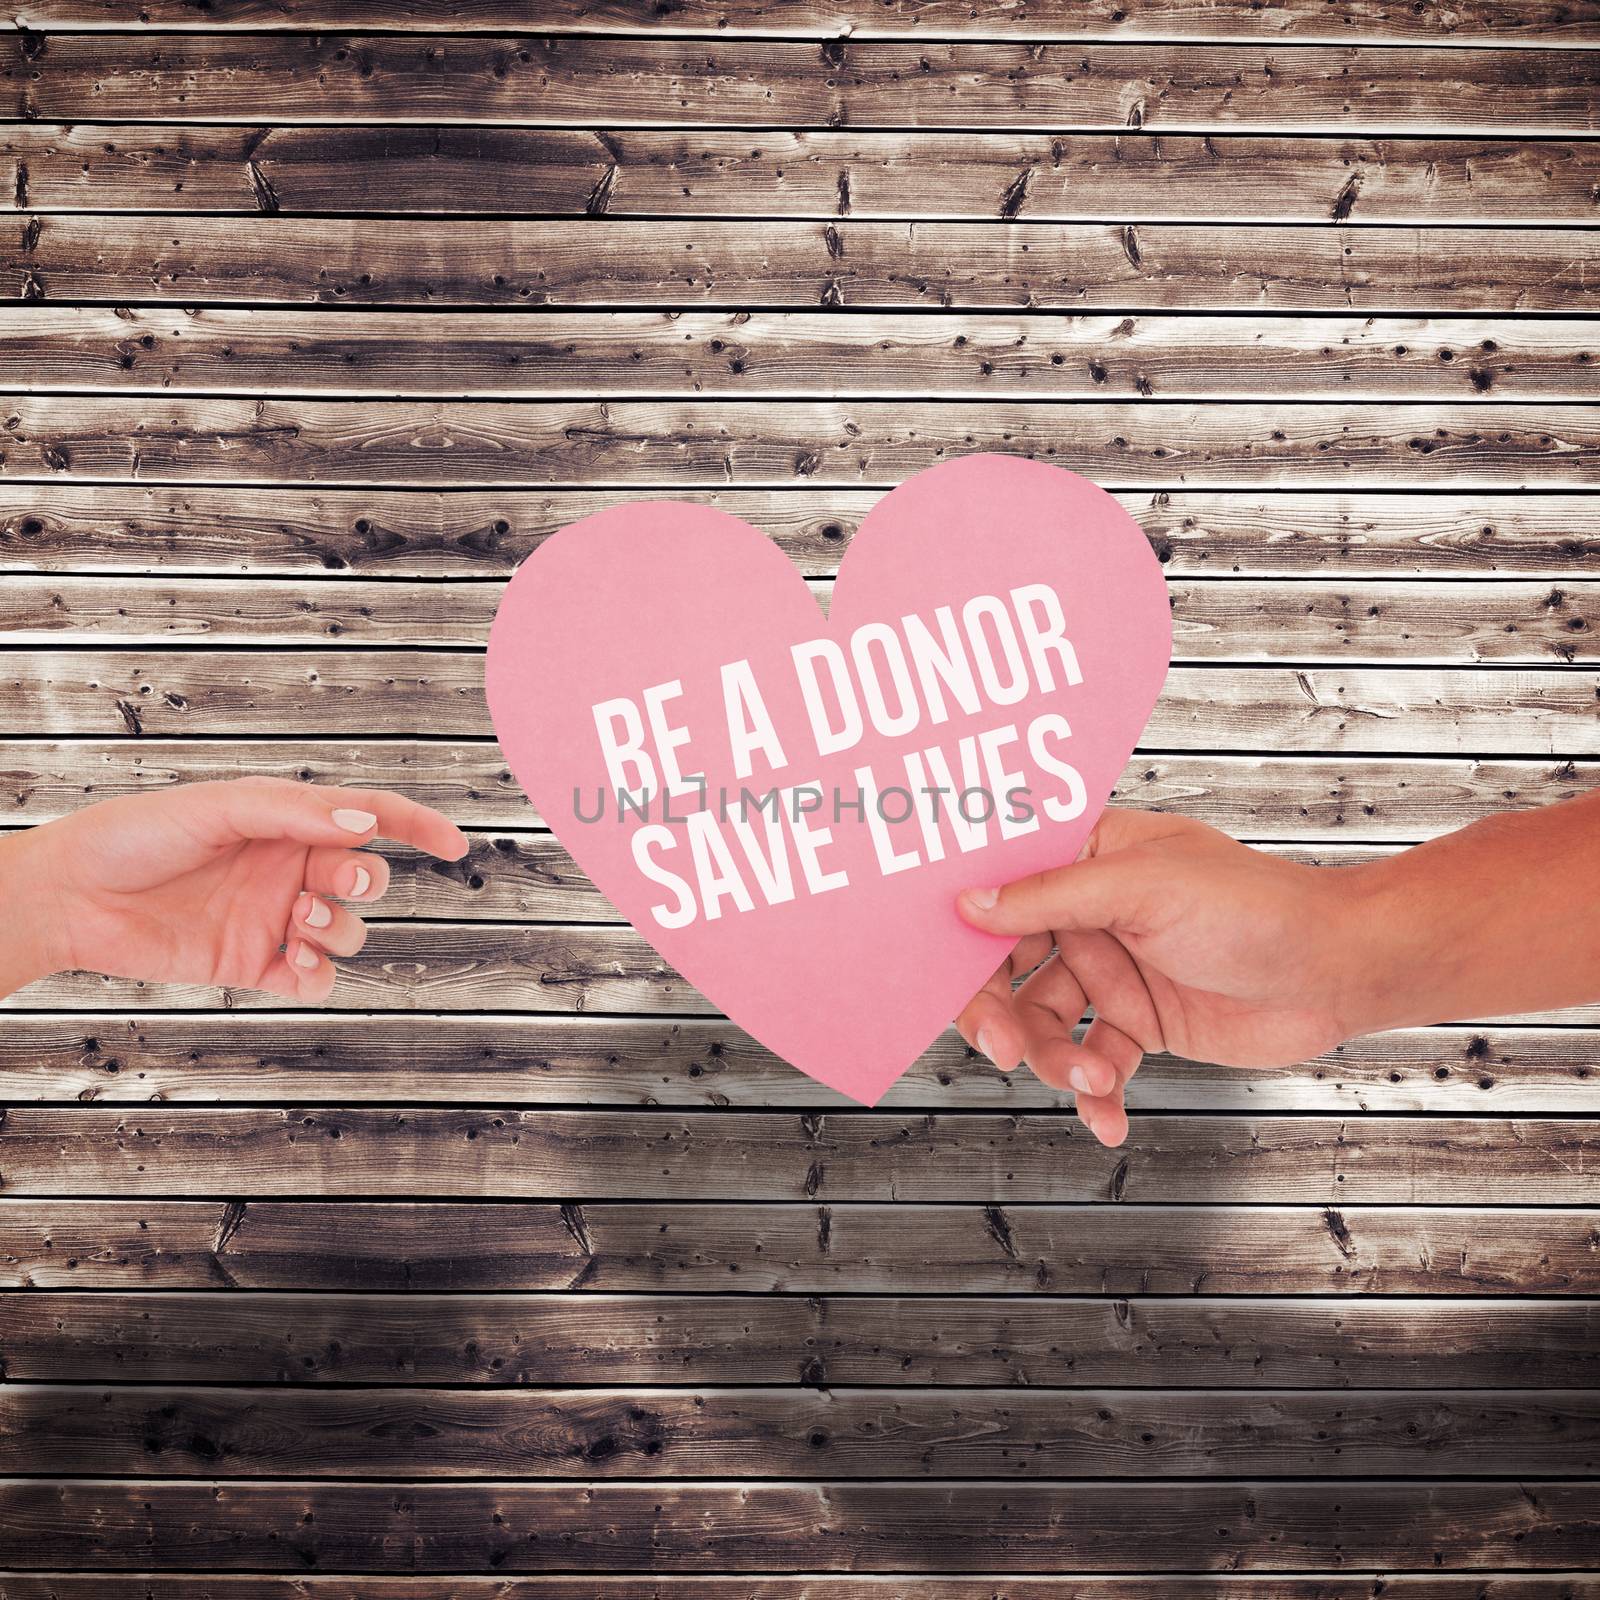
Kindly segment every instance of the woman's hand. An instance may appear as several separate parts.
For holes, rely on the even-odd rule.
[[[1146,1052],[1159,1051],[1230,1066],[1278,1066],[1314,1057],[1360,1030],[1349,1009],[1362,942],[1359,925],[1364,870],[1313,868],[1264,855],[1197,821],[1129,811],[1106,811],[1079,862],[993,890],[966,891],[957,901],[960,914],[979,929],[1020,938],[1014,952],[956,1019],[964,1038],[1008,1071],[1025,1061],[1046,1084],[1076,1092],[1079,1114],[1102,1143],[1120,1145],[1128,1131],[1122,1091]],[[1087,1007],[1096,1015],[1080,1044],[1072,1036]]]
[[[467,842],[459,829],[437,812],[388,791],[319,787],[278,778],[250,777],[232,781],[199,783],[96,803],[57,821],[0,839],[0,887],[13,927],[0,935],[0,994],[57,970],[87,970],[146,981],[259,989],[296,1003],[321,1004],[336,980],[332,958],[357,954],[366,939],[363,920],[337,900],[365,906],[379,899],[389,884],[384,858],[362,848],[381,834],[450,861],[466,854]]]

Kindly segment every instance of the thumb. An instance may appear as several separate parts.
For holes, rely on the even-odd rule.
[[[1114,930],[1141,919],[1158,884],[1158,868],[1137,849],[1093,857],[1027,877],[1000,888],[976,888],[963,891],[957,900],[957,909],[966,922],[992,934],[1017,936],[1038,932]]]
[[[197,808],[196,823],[237,839],[286,839],[310,845],[354,847],[371,839],[378,825],[377,814],[351,802],[338,788],[323,788],[287,779],[252,777],[193,785],[185,791],[185,799]]]

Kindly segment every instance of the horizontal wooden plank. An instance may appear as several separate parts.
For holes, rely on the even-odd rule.
[[[449,1578],[362,1577],[361,1600],[504,1600],[995,1600],[992,1578],[833,1576],[726,1578],[698,1576],[543,1578],[453,1576]],[[1005,1577],[1005,1600],[1373,1600],[1371,1575],[1290,1576],[1232,1573],[1225,1576]],[[349,1600],[349,1579],[316,1576],[208,1576],[0,1572],[0,1600]],[[1392,1600],[1580,1600],[1585,1573],[1477,1573],[1459,1576],[1388,1572],[1383,1575],[1384,1594]]]
[[[527,312],[297,311],[56,306],[48,302],[28,307],[0,307],[0,386],[21,391],[79,390],[544,398],[634,394],[730,397],[933,395],[977,399],[1185,398],[1593,400],[1600,392],[1593,324],[1561,320],[1231,316],[1227,317],[783,312]]]
[[[1282,5],[1256,11],[1243,0],[1229,12],[1263,29],[1265,43],[1158,42],[1181,29],[1170,4],[1126,12],[1109,39],[1096,40],[1084,7],[1071,7],[1071,42],[1027,42],[1038,7],[985,8],[976,31],[970,6],[951,7],[945,26],[929,26],[929,7],[861,7],[847,30],[841,15],[814,31],[786,4],[777,39],[742,38],[718,19],[700,31],[716,35],[715,47],[662,37],[681,26],[672,15],[601,37],[557,37],[545,5],[519,6],[518,35],[434,38],[306,32],[252,38],[231,27],[194,37],[54,34],[30,61],[21,39],[0,39],[0,80],[10,88],[8,115],[24,120],[79,122],[88,107],[104,121],[483,124],[534,125],[722,124],[766,128],[1121,128],[1290,130],[1581,132],[1599,127],[1594,95],[1600,63],[1584,48],[1600,25],[1580,20],[1593,7],[1545,3],[1546,22],[1559,11],[1564,30],[1529,27],[1530,8],[1480,0],[1477,10],[1500,24],[1487,34],[1456,10],[1418,12],[1377,1],[1384,25],[1358,27],[1316,7],[1325,32],[1283,34]],[[49,2],[50,18],[28,5],[35,27],[89,24],[95,11],[121,31],[137,25],[150,6]],[[370,8],[352,0],[339,22],[260,1],[268,26],[372,26]],[[1441,24],[1458,29],[1457,47],[1446,51],[1360,44],[1361,39],[1435,38]],[[443,27],[493,27],[493,12],[458,8]],[[180,0],[169,0],[160,27],[193,25],[199,16]],[[214,1],[199,23],[214,30],[240,3]],[[1512,28],[1528,28],[1528,49],[1490,49]],[[929,36],[898,43],[869,35],[901,31]],[[407,29],[440,24],[412,9]],[[820,31],[827,48],[791,37]],[[1218,21],[1214,3],[1194,7]]]
[[[592,925],[372,921],[363,952],[337,962],[339,979],[325,1006],[344,1011],[499,1011],[562,1015],[714,1016],[719,1013],[630,928]],[[282,999],[251,989],[156,984],[77,971],[48,976],[0,1001],[0,1009],[59,1010],[94,1012],[146,1009],[254,1010],[282,1008]],[[1600,1024],[1600,1003],[1548,1012],[1529,1012],[1504,1020],[1521,1023]]]
[[[492,734],[484,693],[482,653],[403,650],[234,651],[219,649],[127,652],[0,649],[0,715],[12,737],[71,734],[200,735],[432,736],[464,740]],[[1274,753],[1393,752],[1445,755],[1546,754],[1563,760],[1593,751],[1598,675],[1589,667],[1527,667],[1487,673],[1461,668],[1235,666],[1173,666],[1142,738],[1151,751],[1268,749]]]
[[[1269,10],[1235,0],[1171,0],[1132,15],[1110,0],[1083,6],[1052,0],[1028,6],[1006,4],[980,14],[955,0],[923,0],[917,7],[818,2],[779,6],[768,0],[693,0],[649,21],[660,34],[746,34],[821,38],[973,35],[980,38],[1117,37],[1315,36],[1327,28],[1337,36],[1403,37],[1445,44],[1482,34],[1512,44],[1570,32],[1582,37],[1597,17],[1592,5],[1533,4],[1509,11],[1486,0],[1474,0],[1441,14],[1400,11],[1372,0],[1346,0],[1336,12],[1307,0],[1280,0]],[[23,27],[267,30],[374,23],[374,6],[355,0],[216,0],[200,12],[182,0],[152,0],[134,10],[122,0],[35,0],[15,11],[14,20]],[[558,36],[568,31],[627,36],[640,30],[639,8],[625,0],[563,0],[531,8],[527,0],[496,0],[468,7],[455,0],[395,0],[377,11],[384,25],[407,32],[460,33],[470,29],[541,27]]]
[[[554,1480],[749,1478],[907,1479],[963,1477],[1020,1481],[1057,1478],[1182,1479],[1245,1474],[1292,1478],[1586,1476],[1600,1464],[1600,1392],[1567,1390],[1435,1391],[1422,1395],[1380,1391],[1054,1390],[710,1389],[402,1390],[111,1388],[49,1384],[0,1389],[0,1448],[32,1474],[193,1478],[426,1476],[429,1480],[523,1476]]]
[[[176,1013],[59,1017],[12,1014],[0,1034],[0,1099],[9,1104],[45,1101],[343,1104],[383,1101],[416,1103],[842,1109],[852,1103],[795,1072],[727,1022],[434,1014],[335,1015],[235,1015],[221,1028],[215,1018]],[[1600,1035],[1570,1028],[1419,1028],[1349,1041],[1315,1063],[1275,1069],[1228,1069],[1152,1055],[1127,1087],[1134,1111],[1297,1112],[1592,1115],[1600,1089]],[[1013,1112],[1066,1107],[1071,1100],[1028,1073],[1002,1074],[946,1031],[884,1096],[882,1109]]]
[[[1523,809],[1586,793],[1600,777],[1600,763],[1580,761],[1137,754],[1112,790],[1114,802],[1189,815],[1250,840],[1418,841],[1497,811]],[[263,773],[338,786],[359,772],[364,784],[393,789],[445,812],[464,827],[531,827],[540,822],[492,743],[386,739],[339,741],[163,739],[153,736],[138,738],[0,741],[0,791],[7,825],[39,823],[117,794],[150,792],[180,783]],[[474,893],[473,875],[487,877],[481,845],[460,884]]]
[[[134,1109],[11,1107],[0,1125],[0,1181],[7,1196],[227,1196],[238,1199],[326,1196],[698,1201],[1090,1203],[1505,1204],[1536,1194],[1542,1204],[1584,1205],[1600,1198],[1600,1120],[1382,1118],[1139,1116],[1116,1151],[1101,1146],[1076,1117],[1057,1113],[925,1116],[667,1112],[431,1108],[223,1109],[142,1105]]]
[[[496,483],[704,485],[851,484],[880,477],[893,481],[951,457],[988,450],[1044,460],[1118,489],[1157,482],[1175,486],[1411,484],[1426,487],[1591,487],[1600,483],[1600,411],[1580,405],[1475,404],[1023,402],[996,407],[984,402],[665,400],[454,401],[11,395],[0,423],[0,476],[110,481],[155,477],[207,481],[451,485]]]
[[[1174,582],[1169,590],[1174,614],[1173,656],[1178,660],[1389,659],[1413,664],[1534,660],[1572,661],[1590,658],[1591,616],[1600,621],[1600,585],[1476,583],[1450,588],[1442,585],[1385,583],[1358,589],[1336,582],[1257,585],[1230,580],[1210,584]]]
[[[12,1381],[424,1385],[634,1384],[995,1385],[1011,1388],[1184,1385],[1239,1389],[1384,1387],[1425,1391],[1454,1388],[1595,1389],[1600,1370],[1600,1307],[1591,1301],[1394,1298],[1322,1302],[1240,1298],[1027,1299],[620,1295],[277,1295],[270,1293],[35,1293],[0,1296],[0,1357]]]
[[[15,1200],[0,1201],[0,1287],[53,1289],[558,1290],[600,1292],[967,1294],[1179,1294],[1594,1295],[1600,1288],[1595,1209],[1136,1206],[1022,1207],[942,1205],[412,1203]]]
[[[1588,141],[1283,137],[1132,132],[1041,135],[952,133],[590,131],[461,128],[117,127],[32,124],[0,133],[0,187],[16,210],[47,212],[554,214],[624,216],[857,217],[1173,221],[1489,224],[1588,223],[1600,169],[1600,148]]]
[[[599,219],[579,228],[569,220],[457,220],[425,229],[406,219],[334,219],[282,217],[124,217],[110,235],[99,218],[57,214],[0,224],[0,300],[384,305],[757,307],[1004,307],[1040,309],[1509,313],[1587,311],[1600,244],[1593,230],[1085,223],[836,222]]]
[[[1299,37],[1329,30],[1337,37],[1374,28],[1382,38],[1399,35],[1441,42],[1484,35],[1515,42],[1563,34],[1592,37],[1581,29],[1600,24],[1600,14],[1588,0],[1568,8],[1542,0],[1511,17],[1488,0],[1473,0],[1444,16],[1419,18],[1367,0],[1345,0],[1334,17],[1314,0],[1279,0],[1268,13],[1243,0],[1164,0],[1133,20],[1115,0],[1095,0],[1087,6],[1056,0],[1033,6],[1001,6],[977,16],[960,0],[934,0],[909,7],[817,0],[795,7],[774,5],[771,0],[692,0],[672,15],[674,31],[701,32],[731,28],[760,32],[850,35],[959,33],[1094,36],[1154,35]],[[541,24],[551,29],[630,33],[638,28],[638,8],[627,0],[556,0],[540,7]],[[333,16],[365,15],[351,0],[300,0],[294,11]],[[267,9],[260,0],[224,0],[224,14],[260,17]],[[515,17],[527,14],[515,0],[498,0]],[[85,5],[93,0],[43,0],[43,4]],[[183,14],[175,0],[162,0],[166,9]],[[413,0],[402,7],[408,21],[416,8]],[[274,20],[282,19],[282,7],[274,7]]]
[[[1180,662],[1404,662],[1411,666],[1592,661],[1600,655],[1600,582],[1352,583],[1336,580],[1175,580],[1168,586],[1174,621],[1173,659]],[[499,583],[294,580],[180,577],[174,579],[14,574],[0,588],[0,644],[162,645],[195,643],[346,647],[361,645],[484,647],[501,593]],[[826,606],[833,586],[824,579],[813,590]]]
[[[1484,760],[1286,758],[1189,755],[1140,756],[1131,762],[1113,792],[1113,800],[1160,812],[1178,811],[1256,840],[1417,841],[1494,812],[1546,804],[1587,791],[1600,773],[1593,763]],[[380,740],[349,744],[120,739],[61,742],[13,741],[0,745],[0,771],[11,824],[45,821],[95,799],[259,772],[336,785],[358,770],[365,779],[443,809],[469,827],[497,823],[524,828],[539,821],[491,747]],[[429,904],[442,914],[474,916],[469,898],[524,863],[573,920],[592,920],[593,909],[571,912],[572,903],[589,903],[591,892],[551,840],[517,837],[476,844],[465,867],[428,863]],[[407,855],[399,852],[399,876],[405,876]],[[515,904],[518,916],[534,913]]]
[[[279,1572],[388,1570],[601,1572],[896,1571],[937,1562],[947,1572],[1181,1571],[1234,1569],[1308,1571],[1334,1549],[1350,1567],[1386,1569],[1422,1560],[1448,1570],[1577,1568],[1592,1554],[1600,1486],[1579,1482],[1295,1482],[991,1484],[966,1482],[613,1484],[429,1483],[396,1488],[382,1484],[116,1482],[11,1479],[0,1483],[0,1513],[12,1532],[12,1566]]]
[[[405,491],[394,489],[100,485],[0,480],[0,570],[432,576],[503,576],[558,528],[613,505],[659,497],[659,491],[607,489]],[[1113,495],[1140,524],[1172,575],[1239,574],[1258,576],[1578,578],[1600,554],[1596,498],[1585,494],[1459,493],[1122,491]],[[696,489],[696,501],[742,517],[770,535],[806,576],[828,576],[881,492],[818,486],[792,490]],[[99,315],[77,307],[60,315]]]

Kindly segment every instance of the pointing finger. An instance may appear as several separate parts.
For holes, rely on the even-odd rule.
[[[320,786],[272,777],[251,777],[229,781],[192,785],[184,793],[196,827],[240,839],[291,839],[308,845],[351,846],[381,836],[410,844],[444,859],[457,859],[468,850],[465,835],[440,813],[393,792]]]
[[[356,808],[377,818],[372,831],[375,836],[409,844],[440,859],[457,860],[467,853],[469,846],[465,834],[440,812],[392,791],[341,788],[323,791],[336,797],[335,804],[345,808]]]

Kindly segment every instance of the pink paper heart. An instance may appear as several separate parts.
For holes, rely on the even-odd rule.
[[[677,501],[626,504],[561,529],[520,566],[506,590],[490,635],[486,685],[494,726],[513,773],[570,853],[612,903],[685,979],[757,1040],[819,1082],[873,1105],[997,967],[1009,943],[967,927],[953,909],[956,892],[1074,861],[1155,705],[1170,655],[1171,619],[1162,572],[1140,528],[1107,494],[1073,473],[1022,458],[979,454],[940,464],[895,488],[866,518],[841,564],[828,619],[776,544],[729,514]],[[825,730],[815,732],[795,649],[823,639],[837,645],[848,687],[836,692],[822,645],[801,652],[816,676]],[[615,790],[665,785],[674,759],[682,776],[704,775],[706,793],[663,794],[620,817]],[[755,809],[757,796],[815,784],[822,807],[796,821],[793,797]],[[845,697],[855,697],[864,732],[851,748],[819,751],[829,733],[848,734]],[[957,796],[916,796],[944,778],[930,747],[942,755]],[[740,771],[731,725],[758,740]],[[1000,817],[1021,821],[1031,806],[1036,826],[1003,839]],[[975,828],[992,805],[980,847]]]

